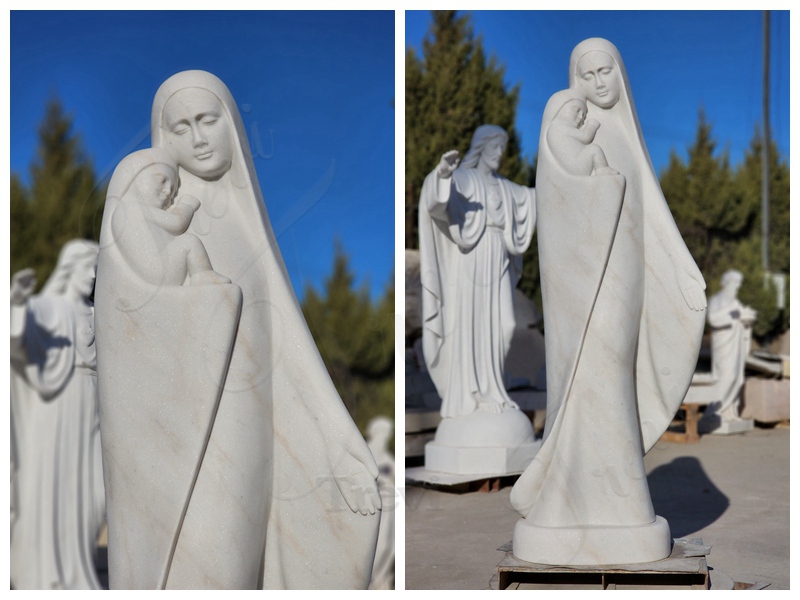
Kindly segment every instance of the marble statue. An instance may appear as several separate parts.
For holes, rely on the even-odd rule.
[[[745,379],[745,363],[749,353],[752,330],[757,314],[753,309],[742,304],[736,296],[744,278],[740,272],[731,269],[721,277],[721,290],[709,299],[708,321],[711,331],[711,374],[712,386],[696,385],[697,375],[686,399],[708,404],[699,423],[700,431],[730,433],[753,429],[753,421],[740,418],[742,395]]]
[[[484,473],[495,468],[466,457],[459,448],[472,448],[466,452],[487,456],[483,449],[496,446],[502,454],[511,447],[519,455],[516,463],[529,461],[533,438],[530,422],[509,397],[505,388],[504,364],[514,330],[513,292],[521,274],[521,256],[530,245],[535,223],[534,190],[508,181],[497,173],[507,141],[507,133],[497,125],[481,125],[474,133],[470,149],[460,163],[455,149],[445,153],[436,169],[425,178],[420,200],[419,219],[422,297],[423,349],[426,364],[440,396],[442,421],[433,442],[426,447],[426,468],[460,473],[467,469]]]
[[[214,74],[187,70],[165,80],[154,97],[151,123],[152,149],[122,160],[109,184],[101,231],[96,297],[99,394],[108,512],[109,578],[111,589],[147,589],[366,588],[369,582],[380,516],[376,463],[336,391],[312,339],[295,296],[267,214],[239,110],[228,88]]]
[[[367,443],[379,469],[378,482],[382,500],[382,508],[378,540],[369,589],[374,590],[385,590],[394,589],[395,547],[395,506],[397,501],[395,486],[395,463],[393,454],[389,452],[389,443],[394,432],[394,422],[386,417],[380,416],[372,419],[368,425],[367,432]]]
[[[62,589],[79,590],[102,589],[95,570],[96,542],[105,521],[105,507],[98,407],[92,295],[98,251],[96,242],[72,240],[63,247],[55,270],[38,296],[32,296],[36,283],[33,269],[21,270],[12,277],[10,306],[11,322],[11,497],[12,513],[10,555],[11,584],[14,589]]]
[[[595,37],[577,45],[570,58],[570,87],[553,95],[545,106],[540,136],[537,175],[537,225],[545,327],[547,412],[542,448],[511,490],[511,503],[522,516],[515,526],[512,549],[517,558],[530,562],[565,565],[592,565],[646,562],[667,558],[671,550],[670,528],[665,519],[654,514],[642,458],[665,431],[684,398],[695,367],[704,326],[705,283],[670,214],[644,143],[624,63],[614,44]],[[597,121],[595,141],[611,168],[596,163],[597,157],[579,157],[588,149],[576,145],[572,150],[581,169],[562,166],[550,130],[573,99],[588,106],[587,118]]]

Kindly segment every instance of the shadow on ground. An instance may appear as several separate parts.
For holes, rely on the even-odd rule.
[[[706,527],[717,520],[726,511],[730,504],[729,498],[718,489],[706,474],[700,462],[695,457],[679,457],[669,463],[655,468],[647,477],[655,513],[665,518],[669,524],[673,538],[685,537]]]

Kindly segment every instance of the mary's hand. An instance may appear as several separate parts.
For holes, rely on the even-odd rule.
[[[381,500],[377,484],[378,468],[365,443],[357,439],[346,447],[342,457],[334,467],[333,474],[339,491],[352,511],[361,513],[363,515],[374,514],[381,509]]]
[[[692,310],[701,311],[705,309],[707,305],[706,297],[703,285],[688,274],[684,273],[679,276],[679,285],[685,301]]]

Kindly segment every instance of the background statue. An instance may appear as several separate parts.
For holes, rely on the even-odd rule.
[[[378,531],[380,501],[375,462],[332,384],[296,301],[265,207],[241,117],[231,93],[217,77],[202,71],[186,71],[172,76],[158,89],[152,106],[152,146],[167,152],[178,165],[178,206],[189,196],[200,200],[187,231],[201,241],[215,272],[233,282],[213,285],[152,285],[135,274],[116,243],[113,216],[132,176],[119,168],[110,182],[103,219],[97,291],[98,374],[109,509],[109,575],[111,588],[367,588]],[[160,160],[154,154],[141,168]]]
[[[710,298],[708,310],[708,323],[711,329],[711,358],[712,366],[711,375],[715,383],[703,393],[707,399],[713,393],[713,399],[706,408],[700,423],[701,429],[707,431],[717,429],[722,423],[741,421],[740,415],[742,395],[745,378],[745,363],[750,350],[752,326],[756,318],[756,313],[752,308],[745,306],[738,300],[737,295],[743,280],[742,274],[735,270],[729,270],[721,277],[721,290]]]
[[[668,522],[654,514],[642,458],[663,433],[682,402],[691,381],[701,341],[705,309],[704,280],[683,241],[669,211],[644,144],[625,68],[618,50],[607,40],[592,38],[577,45],[570,59],[570,89],[552,95],[542,118],[536,183],[539,251],[544,313],[547,375],[547,415],[543,447],[512,489],[511,502],[524,518],[517,522],[513,538],[514,554],[523,560],[551,564],[598,564],[644,562],[666,558],[672,549]],[[564,169],[550,147],[548,132],[560,110],[573,98],[587,101],[588,117],[600,123],[593,142],[602,150],[611,168],[576,174]]]
[[[11,280],[11,415],[12,465],[11,584],[16,589],[101,589],[95,569],[96,542],[105,520],[105,504],[100,445],[92,296],[98,252],[97,243],[74,239],[63,247],[55,270],[39,296],[31,296],[36,284],[33,269],[18,271]]]
[[[521,274],[521,256],[530,244],[535,224],[534,190],[511,182],[496,173],[507,142],[507,133],[498,126],[484,125],[475,130],[469,151],[459,166],[457,150],[446,153],[435,171],[426,178],[420,201],[420,252],[423,293],[423,346],[426,363],[442,399],[441,415],[446,418],[467,415],[476,410],[498,413],[505,407],[517,408],[506,392],[504,382],[504,363],[514,330],[513,293]]]
[[[430,375],[442,400],[441,413],[443,420],[437,431],[436,439],[426,447],[426,469],[465,472],[460,468],[439,467],[431,452],[441,449],[468,446],[517,448],[534,444],[530,422],[506,393],[504,365],[514,331],[513,293],[521,273],[521,256],[530,244],[535,224],[534,190],[508,181],[497,173],[508,138],[504,129],[493,125],[481,125],[474,133],[469,151],[459,165],[457,151],[453,150],[443,155],[438,166],[425,180],[420,198],[419,217],[422,297],[423,351]]]

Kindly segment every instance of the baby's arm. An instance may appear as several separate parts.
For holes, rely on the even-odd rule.
[[[574,138],[587,145],[594,140],[596,133],[600,126],[600,122],[595,119],[587,119],[582,128],[571,130],[575,132]]]
[[[187,230],[195,212],[199,208],[200,204],[199,200],[191,196],[183,196],[181,200],[166,210],[149,207],[148,216],[149,220],[168,232],[174,235],[178,235],[182,234]]]

